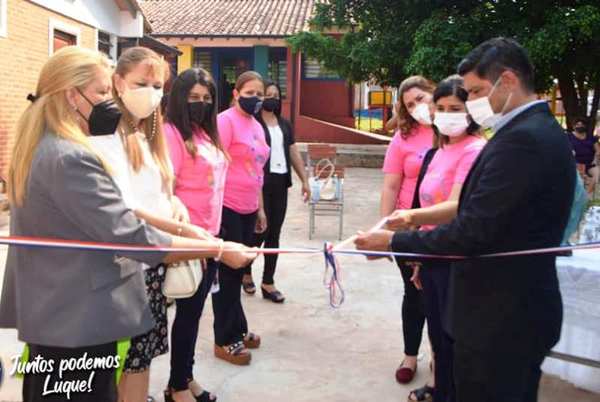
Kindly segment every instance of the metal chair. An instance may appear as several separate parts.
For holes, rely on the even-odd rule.
[[[315,216],[338,216],[338,239],[341,240],[343,235],[344,211],[344,194],[343,183],[345,175],[345,169],[341,166],[335,166],[334,175],[340,182],[340,190],[338,196],[332,200],[324,200],[320,199],[316,201],[311,199],[309,203],[309,239],[313,238],[315,231]],[[315,177],[320,173],[322,178],[327,177],[328,173],[322,171],[318,173],[314,167],[311,170],[311,176]]]

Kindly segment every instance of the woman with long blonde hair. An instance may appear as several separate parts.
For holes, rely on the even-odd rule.
[[[115,365],[97,368],[58,373],[58,361],[66,359],[114,357],[117,353],[117,341],[149,331],[154,325],[145,291],[142,263],[152,266],[184,260],[219,256],[233,266],[242,268],[255,256],[245,248],[232,243],[219,246],[219,242],[166,235],[137,218],[132,209],[126,206],[111,174],[113,167],[99,156],[90,144],[89,135],[111,119],[110,96],[111,85],[109,64],[106,58],[97,52],[76,47],[67,47],[54,54],[42,68],[35,94],[28,97],[32,102],[19,119],[8,179],[11,208],[11,235],[93,242],[191,248],[198,251],[173,254],[160,251],[145,253],[118,251],[90,251],[83,249],[9,247],[0,305],[0,328],[17,328],[19,339],[29,345],[29,361],[43,360],[57,362],[52,373],[25,373],[23,387],[23,401],[65,400],[65,395],[45,395],[47,374],[52,384],[58,381],[90,381],[91,392],[71,392],[70,401],[117,401]],[[120,366],[118,357],[111,360]]]

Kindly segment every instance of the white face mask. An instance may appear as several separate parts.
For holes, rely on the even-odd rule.
[[[424,103],[419,103],[409,114],[418,122],[422,124],[428,125],[432,124],[430,112],[428,104]]]
[[[488,95],[471,101],[466,101],[466,107],[469,113],[475,122],[484,128],[490,128],[499,120],[503,113],[495,113],[492,108],[489,98],[495,90],[501,80],[499,76]]]
[[[466,130],[469,125],[469,122],[467,117],[467,113],[460,112],[456,113],[436,112],[434,119],[434,125],[439,129],[440,133],[446,135],[450,137],[456,137],[462,135]]]
[[[474,121],[484,128],[490,128],[498,121],[502,114],[496,114],[493,110],[491,105],[489,101],[489,97],[485,96],[472,101],[466,101],[466,107],[472,117]]]
[[[160,104],[163,94],[163,90],[154,88],[155,87],[143,87],[132,90],[128,89],[122,94],[121,99],[129,112],[135,117],[139,119],[143,119],[149,116]]]

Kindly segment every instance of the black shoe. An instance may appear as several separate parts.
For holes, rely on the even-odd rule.
[[[256,292],[256,286],[254,282],[250,281],[251,282],[242,282],[243,291],[249,295],[254,295]]]
[[[204,390],[199,396],[195,396],[196,401],[199,402],[213,402],[217,401],[217,400],[216,396],[215,399],[210,399],[210,394],[208,391]]]
[[[217,400],[216,396],[215,399],[210,399],[210,393],[205,390],[198,396],[193,395],[197,402],[213,402],[217,401]],[[164,393],[164,401],[167,402],[174,402],[171,392],[169,390],[165,390]],[[151,401],[154,402],[154,400]]]
[[[285,298],[281,292],[277,290],[273,292],[269,292],[266,290],[261,286],[262,296],[263,294],[263,299],[267,299],[270,300],[275,303],[283,303],[285,300]]]

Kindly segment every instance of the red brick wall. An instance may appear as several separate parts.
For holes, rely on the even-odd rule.
[[[300,85],[300,114],[352,127],[354,126],[354,121],[351,108],[352,103],[351,100],[352,93],[346,81],[336,80],[306,80],[302,79]]]
[[[50,17],[81,30],[80,45],[89,48],[95,48],[95,29],[59,15],[25,0],[8,0],[7,24],[8,28],[7,37],[0,37],[0,54],[2,58],[0,65],[0,168],[3,173],[6,169],[13,140],[15,123],[27,105],[26,95],[35,91],[37,78],[42,66],[49,56],[49,23]]]
[[[321,143],[354,144],[385,144],[386,142],[356,133],[342,127],[336,127],[316,121],[314,119],[303,116],[299,116],[296,120],[294,129],[295,133],[296,141],[300,142]]]

